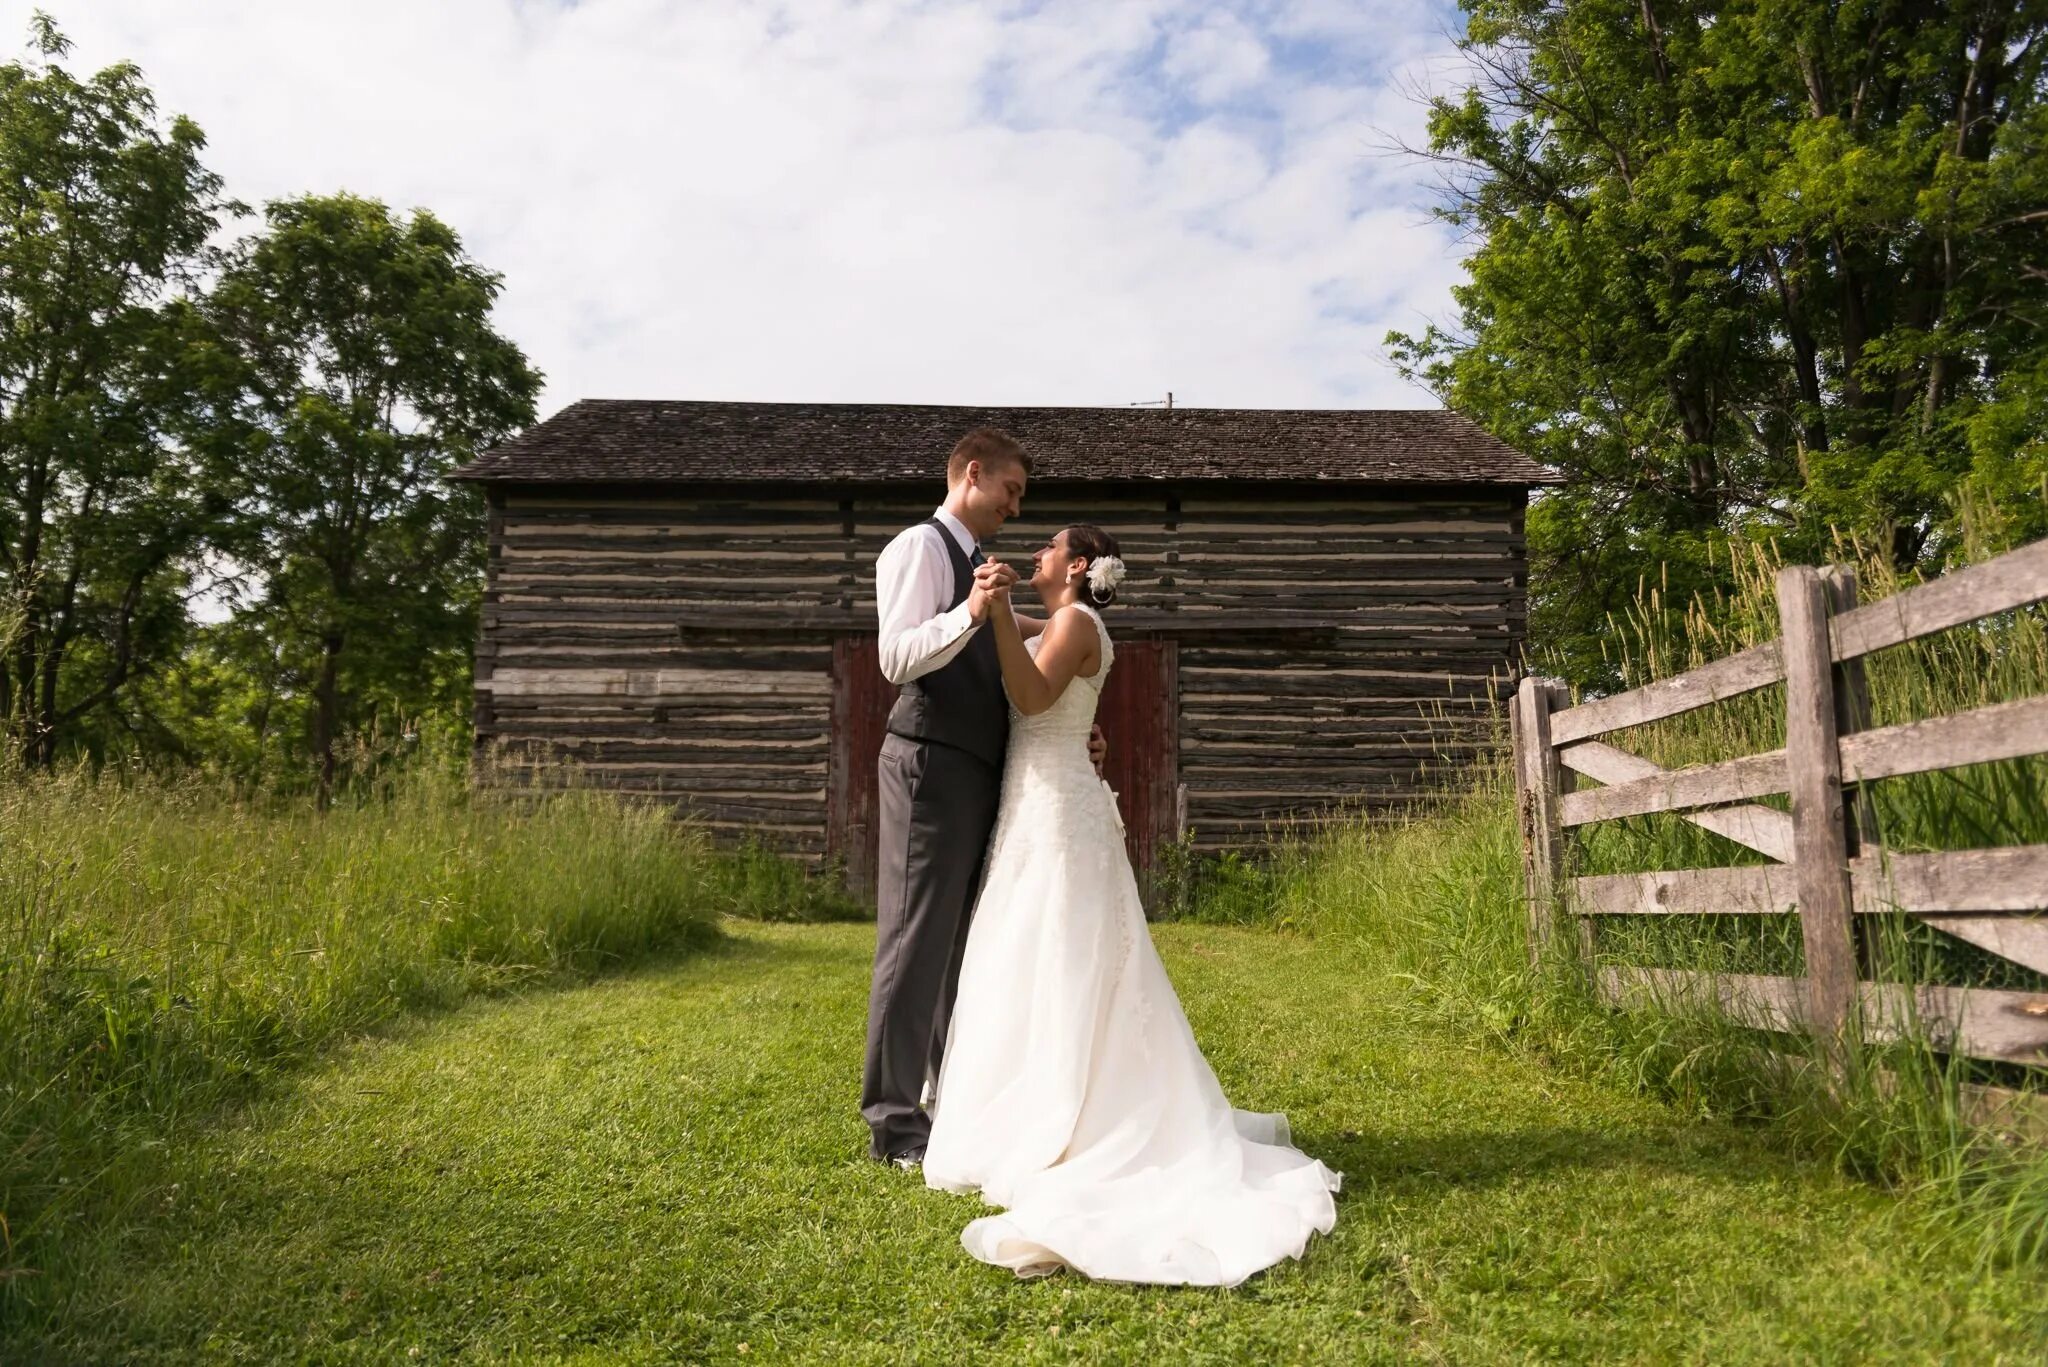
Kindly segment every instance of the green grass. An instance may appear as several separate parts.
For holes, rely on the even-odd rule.
[[[1234,1101],[1289,1111],[1301,1144],[1346,1172],[1336,1232],[1234,1293],[1091,1284],[1070,1275],[1027,1284],[966,1258],[956,1237],[980,1207],[865,1160],[856,1103],[871,928],[742,924],[708,954],[658,959],[584,987],[521,992],[387,1025],[226,1124],[195,1128],[162,1153],[148,1215],[92,1245],[18,1344],[26,1360],[158,1362],[1182,1361],[2035,1362],[2048,1342],[2048,1283],[2032,1271],[1981,1270],[1916,1238],[1922,1211],[1787,1153],[1766,1134],[1693,1115],[1486,1045],[1476,1032],[1418,1012],[1387,963],[1335,941],[1223,927],[1167,926],[1156,931],[1196,1029]]]
[[[720,913],[753,909],[832,911],[832,901],[791,866],[720,854],[660,813],[592,792],[563,792],[544,801],[471,795],[459,778],[422,769],[320,815],[306,801],[237,797],[211,779],[12,775],[0,787],[0,1331],[35,1307],[75,1241],[102,1223],[121,1223],[149,1183],[143,1171],[181,1122],[259,1094],[337,1040],[410,1012],[447,1008],[476,994],[591,973],[655,950],[706,943]]]

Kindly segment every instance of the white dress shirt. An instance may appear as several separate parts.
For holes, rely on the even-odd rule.
[[[960,652],[980,624],[973,622],[964,599],[957,607],[949,607],[955,585],[952,563],[938,529],[922,523],[899,533],[882,551],[876,566],[879,627],[879,653],[882,672],[891,683],[901,685],[945,666]],[[966,526],[942,506],[933,515],[972,563],[977,556],[976,540]]]

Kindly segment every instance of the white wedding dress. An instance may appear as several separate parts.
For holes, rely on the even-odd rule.
[[[1103,660],[1094,678],[1076,678],[1049,710],[1032,718],[1013,711],[1002,793],[982,891],[974,908],[922,1172],[932,1188],[980,1194],[1006,1211],[968,1223],[961,1240],[974,1257],[1030,1276],[1069,1266],[1095,1279],[1232,1286],[1285,1257],[1301,1257],[1311,1233],[1331,1230],[1341,1175],[1290,1146],[1286,1117],[1232,1109],[1198,1046],[1150,937],[1111,792],[1092,770],[1085,746],[1114,650],[1098,615],[1085,607],[1101,635]]]

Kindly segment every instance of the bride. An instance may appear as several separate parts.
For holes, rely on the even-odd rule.
[[[1012,716],[1001,798],[982,891],[972,916],[923,1168],[928,1186],[974,1192],[1004,1211],[968,1223],[961,1240],[973,1256],[1029,1277],[1068,1267],[1100,1280],[1230,1286],[1304,1249],[1311,1232],[1332,1229],[1340,1174],[1290,1146],[1285,1116],[1233,1110],[1195,1040],[1149,935],[1112,795],[1091,767],[1086,742],[1115,651],[1097,609],[1112,602],[1123,567],[1114,540],[1097,528],[1076,525],[1034,554],[1032,583],[1049,613],[1043,624],[1017,618],[1003,594],[990,615]]]

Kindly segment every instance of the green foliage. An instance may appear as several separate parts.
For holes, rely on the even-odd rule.
[[[264,686],[261,714],[266,734],[280,705],[299,711],[323,794],[335,780],[337,740],[381,711],[399,716],[459,707],[466,694],[484,557],[483,501],[473,487],[445,483],[448,471],[531,420],[541,377],[489,321],[501,279],[467,258],[455,234],[425,209],[401,220],[379,203],[344,194],[277,201],[266,208],[266,230],[239,245],[207,300],[208,315],[240,362],[247,398],[234,434],[243,486],[230,546],[260,574],[261,590],[213,645],[218,653],[240,650]]]
[[[103,748],[133,720],[120,706],[130,684],[175,656],[184,638],[189,559],[208,543],[226,507],[225,467],[199,434],[219,401],[216,361],[182,296],[208,261],[205,242],[234,207],[220,199],[220,181],[199,161],[204,137],[188,119],[161,119],[137,68],[124,62],[81,82],[59,63],[66,44],[51,22],[38,16],[35,59],[0,66],[0,308],[0,593],[10,628],[0,647],[0,717],[10,749],[31,763],[47,764],[67,745]]]
[[[1253,856],[1234,849],[1210,855],[1197,851],[1192,830],[1181,840],[1160,848],[1152,883],[1149,910],[1153,918],[1221,924],[1270,924],[1274,917],[1273,897],[1282,870],[1296,845],[1282,836],[1273,846]]]
[[[723,914],[763,921],[817,922],[873,920],[874,908],[845,892],[842,872],[834,863],[815,870],[759,841],[749,840],[733,849],[723,850],[706,871],[706,889],[711,901]]]
[[[199,159],[205,139],[187,118],[161,118],[138,69],[123,62],[81,81],[61,64],[68,46],[52,20],[36,16],[31,57],[0,69],[0,276],[0,669],[0,722],[19,757],[43,766],[70,752],[206,765],[262,787],[290,777],[331,793],[352,735],[465,725],[484,553],[482,496],[442,480],[451,468],[530,421],[541,378],[490,322],[501,279],[466,256],[455,232],[425,209],[403,216],[351,194],[284,198],[266,207],[263,230],[221,251],[207,244],[225,220],[243,213]],[[205,593],[234,606],[229,623],[196,625],[188,601]]]
[[[1960,548],[1960,496],[2041,497],[2048,333],[2041,266],[2048,227],[2048,8],[2033,0],[1965,7],[1819,6],[1800,0],[1738,5],[1577,0],[1464,0],[1473,80],[1461,95],[1433,102],[1428,149],[1452,174],[1443,216],[1477,237],[1454,328],[1388,338],[1404,371],[1567,478],[1531,515],[1532,637],[1548,668],[1586,686],[1619,682],[1597,651],[1604,624],[1648,581],[1662,580],[1679,599],[1725,581],[1728,542],[1774,539],[1810,559],[1838,528],[1879,540],[1900,568],[1947,563]],[[2042,527],[2038,500],[2024,511],[2028,527]]]

